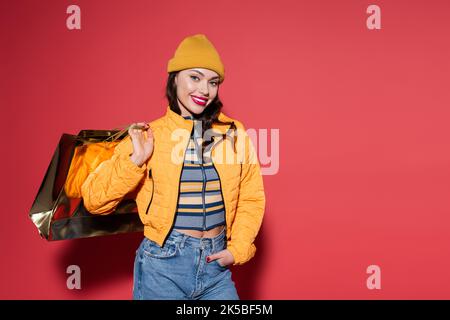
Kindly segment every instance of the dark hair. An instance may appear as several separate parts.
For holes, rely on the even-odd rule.
[[[212,128],[213,123],[227,124],[231,125],[230,129],[236,131],[236,126],[234,122],[224,122],[219,120],[218,117],[223,106],[223,104],[220,100],[218,93],[213,101],[209,104],[201,114],[197,115],[193,114],[194,119],[202,121],[202,136],[203,138],[206,131]],[[175,71],[169,73],[166,86],[166,97],[168,100],[169,106],[172,111],[180,115],[181,115],[181,110],[178,103],[177,94],[177,88],[175,82],[175,77],[179,71]],[[202,150],[202,154],[207,146],[212,143],[212,139],[203,139]],[[226,139],[227,134],[223,134],[223,138]],[[235,141],[233,142],[235,149]]]

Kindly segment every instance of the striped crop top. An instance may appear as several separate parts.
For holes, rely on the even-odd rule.
[[[220,180],[217,172],[212,162],[210,145],[206,148],[202,159],[201,155],[202,127],[201,121],[195,119],[191,116],[182,116],[186,119],[192,119],[194,124],[189,143],[185,155],[180,182],[179,195],[174,228],[183,229],[191,229],[205,231],[216,227],[220,225],[225,225],[225,209],[222,196]]]

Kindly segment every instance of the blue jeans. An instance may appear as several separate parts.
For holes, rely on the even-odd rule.
[[[231,277],[232,273],[229,267],[220,265],[217,260],[207,263],[206,257],[226,248],[225,227],[222,232],[213,238],[198,238],[190,236],[173,229],[163,247],[145,237],[137,250],[134,265],[133,300],[147,299],[166,300],[239,300],[235,285]]]

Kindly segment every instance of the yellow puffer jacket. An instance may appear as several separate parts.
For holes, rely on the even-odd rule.
[[[124,197],[131,192],[136,194],[136,202],[140,218],[144,226],[144,235],[162,247],[172,228],[178,201],[179,184],[185,152],[193,126],[193,121],[182,117],[167,107],[165,115],[149,123],[154,136],[154,151],[148,161],[139,167],[130,160],[133,149],[130,135],[123,139],[115,148],[113,156],[99,165],[87,178],[82,186],[81,191],[86,209],[93,214],[110,214]],[[218,119],[224,122],[235,122],[238,135],[228,135],[226,139],[220,135],[214,137],[214,146],[210,154],[220,179],[226,214],[226,226],[227,248],[234,257],[234,265],[244,264],[255,255],[256,249],[254,242],[262,222],[265,209],[265,196],[260,166],[255,149],[241,122],[230,118],[221,112]],[[214,124],[212,129],[215,133],[226,134],[231,125]],[[232,144],[236,138],[236,145]]]

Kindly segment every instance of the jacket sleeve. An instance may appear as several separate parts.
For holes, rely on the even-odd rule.
[[[261,226],[265,209],[265,195],[262,176],[259,163],[256,152],[251,140],[243,128],[241,132],[244,139],[245,149],[244,159],[241,163],[242,168],[239,194],[235,218],[233,222],[231,237],[227,244],[227,248],[232,254],[235,260],[233,265],[240,265],[246,263],[255,255],[256,249],[254,242]]]
[[[81,193],[85,207],[91,214],[108,214],[114,212],[117,206],[126,194],[134,190],[145,175],[146,165],[145,163],[140,167],[131,161],[130,156],[133,151],[132,142],[130,136],[127,136],[115,147],[113,156],[109,159],[104,161],[92,172],[88,176],[81,188]]]

